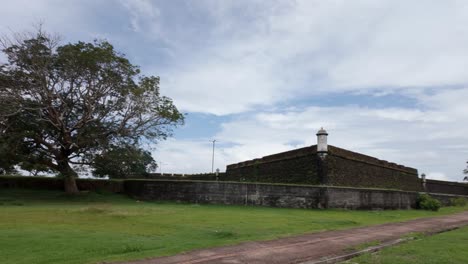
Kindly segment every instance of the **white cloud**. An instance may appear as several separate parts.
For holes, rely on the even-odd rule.
[[[171,97],[175,99],[177,103],[182,109],[194,112],[205,112],[220,115],[245,112],[256,105],[262,105],[266,102],[279,100],[280,94],[275,94],[275,89],[282,85],[280,80],[270,79],[270,75],[266,73],[267,69],[263,69],[261,65],[247,63],[222,61],[222,62],[215,63],[211,66],[205,65],[201,67],[194,65],[187,69],[177,69],[181,71],[165,79],[163,75],[163,85]],[[252,83],[256,83],[255,88],[251,87]]]
[[[245,115],[222,124],[221,131],[215,136],[220,142],[233,143],[217,147],[217,167],[224,169],[226,165],[283,151],[315,144],[317,129],[323,126],[329,131],[329,144],[390,161],[417,168],[420,173],[426,173],[429,178],[460,181],[468,154],[468,124],[465,119],[453,118],[465,114],[464,108],[455,107],[462,104],[466,97],[460,97],[468,89],[460,89],[454,99],[454,107],[447,108],[435,103],[430,103],[431,108],[426,110],[397,108],[376,109],[356,106],[310,107],[282,112],[262,112]],[[208,171],[211,151],[211,146],[207,139],[203,144],[176,140],[179,148],[171,149],[174,142],[161,143],[162,148],[159,154],[166,159],[174,160],[178,164],[183,164],[185,171]],[[427,97],[425,102],[443,102],[447,95],[444,91]],[[185,157],[177,156],[184,152]]]
[[[204,173],[211,172],[212,160],[212,143],[208,139],[204,140],[179,140],[171,138],[166,141],[159,143],[153,152],[153,156],[160,167],[158,168],[158,172],[171,173]],[[221,171],[225,171],[225,165],[234,162],[228,150],[227,150],[218,146],[215,149],[215,169],[219,167]]]
[[[164,50],[171,60],[161,66],[160,58],[146,61],[142,68],[146,73],[162,75],[163,90],[175,100],[184,111],[211,113],[221,115],[246,111],[296,98],[347,91],[355,93],[387,93],[393,91],[405,94],[410,90],[425,90],[440,86],[465,85],[468,81],[465,71],[468,61],[468,30],[465,26],[468,21],[468,5],[463,1],[306,1],[197,1],[172,4],[167,2],[142,0],[116,2],[129,13],[123,16],[111,34],[103,27],[96,31],[96,24],[105,25],[96,16],[106,13],[105,6],[109,6],[108,12],[113,12],[111,2],[73,1],[65,3],[49,0],[31,2],[20,0],[13,2],[3,3],[0,16],[3,31],[29,29],[32,22],[43,19],[52,30],[73,38],[108,37],[122,45],[123,41],[131,53],[136,53],[130,46],[136,42],[146,42],[145,49],[152,49],[154,45]],[[132,35],[133,40],[127,40],[124,32],[117,31],[125,23],[139,35]]]
[[[2,1],[0,11],[0,33],[3,35],[14,32],[33,31],[35,26],[39,24],[43,24],[45,30],[51,33],[57,33],[64,37],[65,42],[77,38],[79,39],[84,37],[87,39],[96,37],[95,30],[91,27],[92,19],[90,19],[98,8],[94,1],[66,1],[44,0],[31,1],[25,0],[18,0],[16,1]]]
[[[467,84],[468,78],[464,70],[468,65],[468,33],[464,26],[468,21],[468,10],[465,3],[459,1],[431,2],[383,1],[302,1],[289,2],[279,1],[197,1],[190,4],[190,14],[197,12],[204,14],[210,22],[198,31],[193,28],[200,26],[197,19],[186,25],[187,32],[196,31],[200,35],[184,34],[168,21],[148,22],[165,29],[163,36],[171,43],[174,54],[180,54],[161,75],[169,93],[185,111],[212,113],[219,115],[244,112],[262,105],[269,106],[288,99],[342,91],[379,93],[393,91],[406,94],[410,89],[419,91],[436,86]]]
[[[380,93],[394,91],[405,94],[410,89],[423,90],[443,85],[458,85],[467,83],[468,79],[464,69],[468,66],[468,31],[464,26],[468,21],[468,7],[463,1],[426,2],[412,1],[201,1],[178,4],[179,15],[169,3],[143,0],[121,1],[120,5],[128,11],[128,16],[123,16],[122,21],[139,34],[140,40],[148,41],[148,47],[161,41],[172,60],[162,68],[157,57],[152,65],[143,65],[143,70],[148,73],[162,75],[163,90],[175,100],[184,111],[212,113],[219,115],[239,113],[291,99],[343,91]],[[73,34],[88,38],[103,37],[124,41],[124,37],[96,31],[92,24],[95,9],[103,8],[89,1],[78,4],[74,1],[58,4],[54,1],[4,3],[0,14],[4,32],[9,26],[14,30],[28,29],[33,22],[43,19],[48,26],[66,36]],[[25,8],[19,12],[19,5]]]
[[[222,124],[220,132],[215,136],[221,140],[216,167],[224,168],[226,164],[315,143],[315,132],[321,125],[330,130],[330,143],[335,145],[415,167],[433,177],[458,179],[468,156],[468,127],[467,120],[468,76],[465,72],[468,65],[468,4],[464,1],[323,1],[319,0],[277,1],[201,1],[179,2],[174,7],[167,1],[148,1],[144,0],[112,2],[76,1],[30,1],[20,0],[2,3],[0,22],[2,32],[28,29],[35,21],[45,19],[46,27],[71,39],[89,40],[95,37],[107,36],[115,45],[126,47],[125,53],[144,57],[143,71],[161,75],[163,93],[173,98],[177,106],[188,112],[201,112],[222,115],[238,113],[238,118]],[[156,157],[162,159],[163,167],[176,172],[206,172],[211,168],[211,147],[210,142],[173,139],[158,145]],[[323,96],[341,95],[345,93],[382,96],[392,94],[414,99],[414,105],[403,107],[396,102],[384,108],[355,104],[345,99],[328,107],[292,105],[291,101]],[[119,3],[128,12],[112,27],[101,26],[109,22],[98,16],[113,11],[114,3]],[[161,62],[160,57],[146,58],[156,46],[164,50],[167,61]],[[130,35],[127,28],[133,29]]]
[[[151,1],[145,0],[137,0],[127,1],[121,0],[120,2],[123,6],[129,10],[130,16],[130,26],[133,31],[151,35],[154,34],[161,35],[160,11]]]
[[[432,1],[422,3],[418,1],[407,2],[394,1],[381,13],[381,17],[374,21],[375,25],[368,33],[362,44],[342,58],[333,68],[331,72],[331,80],[340,86],[356,88],[361,87],[392,86],[402,87],[415,86],[435,86],[466,83],[468,78],[463,69],[467,66],[467,48],[468,41],[467,30],[463,25],[468,22],[467,9],[466,3],[461,1],[448,1],[442,2]]]
[[[445,181],[449,181],[453,179],[448,178],[444,173],[438,172],[432,172],[426,175],[427,179],[431,179]]]

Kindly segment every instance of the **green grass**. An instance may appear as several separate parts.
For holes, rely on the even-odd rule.
[[[245,241],[270,239],[304,233],[356,227],[453,213],[468,209],[465,207],[451,207],[443,208],[438,212],[410,210],[378,211],[312,210],[210,205],[185,204],[170,202],[147,202],[137,201],[120,195],[89,193],[74,197],[66,196],[62,192],[0,189],[0,253],[1,263],[95,263],[104,261],[129,260],[155,256],[170,255],[194,249],[239,243]]]
[[[344,263],[351,264],[389,264],[398,263],[403,264],[407,263],[416,264],[445,264],[466,264],[468,261],[468,252],[467,248],[468,244],[468,227],[467,227],[431,236],[420,236],[418,239],[392,247],[384,249],[376,253],[366,254],[348,261]]]

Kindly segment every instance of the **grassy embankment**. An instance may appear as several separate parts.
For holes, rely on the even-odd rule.
[[[317,210],[288,209],[257,207],[185,204],[163,202],[141,202],[119,195],[90,193],[76,197],[69,197],[60,192],[23,190],[10,190],[0,189],[0,254],[2,263],[94,263],[102,261],[126,260],[174,254],[188,250],[233,244],[245,241],[270,239],[304,233],[371,225],[453,213],[468,209],[460,207],[448,207],[436,212],[412,210],[377,211]]]
[[[366,254],[348,261],[344,263],[351,264],[392,264],[396,263],[405,264],[464,264],[468,263],[468,252],[467,248],[468,244],[468,227],[463,228],[431,236],[423,236],[418,239],[392,247],[387,248],[375,253],[370,254]]]

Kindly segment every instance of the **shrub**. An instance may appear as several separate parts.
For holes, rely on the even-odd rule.
[[[418,196],[417,203],[417,207],[420,209],[427,210],[438,211],[441,206],[441,202],[427,194],[421,194]]]
[[[466,198],[462,197],[459,197],[451,199],[451,205],[454,206],[458,206],[463,207],[467,205],[468,204],[468,200]]]

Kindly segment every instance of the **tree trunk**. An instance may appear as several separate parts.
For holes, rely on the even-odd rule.
[[[74,176],[65,176],[64,181],[64,188],[66,193],[69,194],[78,194],[79,192],[76,182],[76,180]]]
[[[69,161],[59,162],[59,170],[61,174],[64,179],[64,189],[67,194],[78,194],[79,192],[76,182],[77,174],[70,166],[68,162]]]

